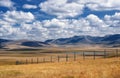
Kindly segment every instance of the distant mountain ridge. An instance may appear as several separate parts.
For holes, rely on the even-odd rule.
[[[10,40],[4,39],[0,39],[0,48],[16,48],[14,49],[19,48],[28,48],[37,47],[41,47],[43,46],[50,45],[44,42],[37,41],[23,40]]]
[[[108,35],[103,37],[99,37],[87,36],[76,36],[68,38],[62,38],[49,40],[45,41],[46,43],[53,44],[63,45],[67,44],[70,45],[68,44],[72,45],[76,45],[87,44],[97,44],[110,45],[114,45],[112,46],[116,45],[120,45],[120,34],[117,34],[113,35]]]
[[[21,43],[21,45],[32,47],[41,47],[46,45],[50,45],[48,44],[43,42],[35,41],[29,41]]]
[[[113,47],[120,47],[120,34],[116,34],[112,35],[109,35],[102,37],[86,36],[75,36],[68,38],[63,38],[55,39],[47,40],[44,42],[37,41],[23,40],[18,40],[16,41],[14,40],[0,39],[0,48],[3,48],[7,46],[12,46],[20,48],[20,46],[23,47],[43,47],[55,45],[61,46],[62,45],[74,45],[72,46],[80,45],[78,46],[87,45],[101,45]]]
[[[0,48],[3,48],[4,47],[4,43],[6,43],[11,41],[13,40],[1,39],[0,40]]]

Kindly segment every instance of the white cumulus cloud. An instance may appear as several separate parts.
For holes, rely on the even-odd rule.
[[[36,9],[38,7],[36,5],[24,4],[23,7],[25,9]]]
[[[12,23],[17,22],[18,23],[25,22],[29,22],[33,20],[35,18],[33,14],[29,12],[15,11],[7,11],[4,15],[3,13],[3,18],[4,20]]]
[[[57,16],[57,18],[62,18],[71,17],[75,17],[79,15],[83,14],[83,12],[85,7],[89,8],[90,10],[97,11],[101,11],[105,10],[103,11],[112,10],[120,10],[120,4],[119,6],[120,0],[115,0],[117,1],[111,0],[48,0],[46,1],[39,4],[41,5],[39,5],[41,9],[40,10],[49,14]]]
[[[41,10],[49,14],[54,15],[55,15],[59,18],[74,17],[78,15],[83,13],[83,11],[82,11],[84,7],[84,6],[85,5],[76,3],[74,2],[70,3],[69,4],[67,0],[48,0],[44,2],[39,5],[41,9]]]
[[[13,7],[14,3],[10,0],[0,0],[0,6],[6,7],[10,8]]]
[[[1,18],[0,19],[0,36],[1,38],[18,39],[23,39],[38,40],[43,41],[49,39],[53,39],[62,38],[71,37],[77,35],[86,35],[99,36],[103,36],[109,34],[116,34],[120,33],[120,13],[118,12],[113,15],[104,15],[106,16],[102,19],[97,16],[93,14],[91,14],[84,18],[76,19],[62,19],[54,18],[50,20],[46,20],[40,21],[36,20],[34,16],[31,12],[13,11],[9,11],[4,14],[0,15],[3,17]]]
[[[92,10],[120,10],[120,4],[119,6],[120,0],[115,0],[117,1],[111,0],[87,0],[86,2],[86,6]]]
[[[21,39],[25,37],[25,38],[29,38],[27,36],[27,31],[25,31],[21,30],[21,25],[28,23],[31,23],[34,19],[34,15],[33,14],[29,12],[15,11],[8,11],[0,16],[2,16],[0,19],[0,37],[2,37],[14,39]]]

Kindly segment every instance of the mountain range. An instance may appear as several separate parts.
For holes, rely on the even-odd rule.
[[[106,47],[120,47],[120,34],[116,34],[112,35],[107,35],[103,37],[96,36],[98,37],[92,36],[74,36],[69,38],[65,38],[53,39],[47,40],[43,42],[39,41],[22,40],[12,40],[4,39],[0,39],[0,48],[11,48],[9,49],[13,48],[11,49],[18,48],[33,48],[46,47],[61,46],[65,46],[63,47],[68,46],[85,46],[90,45],[88,46],[92,45],[96,45]]]

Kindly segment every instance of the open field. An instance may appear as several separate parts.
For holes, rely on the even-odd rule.
[[[120,49],[118,48],[108,48],[102,49],[104,48],[100,49],[102,48],[95,49],[91,48],[87,49],[71,48],[70,49],[68,48],[45,48],[45,49],[29,50],[21,49],[23,50],[0,50],[0,65],[13,65],[17,62],[15,61],[27,61],[25,60],[30,61],[32,59],[36,61],[37,57],[39,60],[40,61],[42,61],[44,57],[47,61],[50,61],[52,55],[52,57],[54,62],[57,62],[58,56],[63,57],[59,59],[61,60],[60,61],[64,62],[65,60],[66,54],[70,55],[69,56],[69,61],[73,61],[74,53],[75,51],[76,53],[77,60],[83,60],[83,57],[82,52],[86,52],[90,53],[89,52],[93,55],[95,54],[92,52],[96,52],[104,54],[103,53],[106,49],[107,55],[107,57],[115,57],[116,55],[116,50],[118,50],[119,51],[118,56],[120,56]],[[93,59],[93,56],[90,56],[90,59]],[[101,56],[98,58],[102,58],[105,56]],[[89,58],[88,55],[87,58]]]
[[[101,52],[105,50],[103,49],[83,49],[79,50],[73,49],[75,50],[69,50],[53,49],[45,50],[25,51],[11,50],[13,51],[0,50],[0,78],[119,78],[120,76],[120,51],[118,50],[119,52],[118,57],[114,57],[116,56],[116,49],[106,49],[109,54],[110,55],[105,58],[102,57],[104,56],[101,56],[98,58],[94,60],[93,57],[94,56],[87,56],[85,60],[83,60],[83,56],[82,56],[78,54],[77,57],[76,61],[74,61],[73,56],[74,55],[69,53],[74,52],[94,52],[92,51]],[[25,61],[27,58],[29,62],[30,60],[31,62],[31,57],[36,63],[36,58],[39,58],[40,60],[44,58],[47,58],[48,62],[49,61],[51,56],[56,57],[58,57],[58,55],[63,57],[62,58],[61,57],[58,63],[57,58],[53,58],[57,61],[51,62],[53,63],[49,62],[42,63],[36,64],[27,64],[15,65],[16,60],[21,60]],[[69,55],[69,57],[73,57],[68,59],[70,60],[66,62],[64,56],[67,52]]]
[[[0,78],[119,78],[120,76],[120,58],[105,58],[107,59],[103,59],[89,60],[89,59],[84,61],[82,60],[70,62],[51,63],[44,63],[36,64],[20,65],[8,65],[0,66]]]

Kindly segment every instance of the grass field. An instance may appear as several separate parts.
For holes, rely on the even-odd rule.
[[[93,51],[98,52],[96,51],[104,52],[104,49],[92,49],[94,48],[90,49],[80,49],[76,48],[64,49],[52,48],[54,49],[48,48],[50,49],[43,49],[37,50],[39,49],[35,50],[0,50],[0,66],[3,65],[14,65],[17,60],[20,61],[25,61],[26,59],[30,61],[32,59],[36,61],[36,60],[38,57],[40,61],[41,60],[44,58],[49,61],[52,55],[54,61],[57,61],[58,54],[61,58],[61,56],[64,57],[59,60],[65,60],[65,58],[64,58],[66,54],[67,53],[68,53],[70,58],[68,59],[73,60],[74,54],[74,53],[69,54],[71,53],[69,52],[95,52]],[[109,55],[106,57],[115,57],[116,55],[116,48],[112,49],[114,48],[110,48],[105,50],[107,51]],[[83,60],[83,56],[79,55],[81,54],[76,54],[78,55],[76,56],[78,60],[81,60],[81,57]],[[119,57],[120,55],[120,49],[119,51]],[[92,59],[94,58],[92,57],[91,57]],[[104,57],[99,57],[102,58]]]
[[[89,59],[84,61],[82,60],[70,62],[51,63],[32,64],[24,65],[8,65],[0,66],[0,78],[119,78],[120,76],[120,58],[107,58],[105,59],[89,60]]]
[[[94,60],[93,57],[85,60],[80,56],[76,58],[79,58],[75,61],[73,61],[73,57],[71,60],[70,58],[68,62],[63,61],[66,60],[64,58],[60,60],[64,60],[62,61],[58,62],[50,63],[49,62],[36,64],[31,64],[15,65],[15,61],[18,60],[25,60],[26,58],[29,59],[38,57],[40,58],[53,56],[57,56],[59,54],[56,54],[57,51],[51,51],[49,52],[48,50],[43,52],[36,50],[38,51],[4,51],[0,51],[0,78],[120,78],[120,57],[114,57],[115,54],[114,49],[109,49],[106,51],[110,51],[112,52],[109,56],[109,58],[101,58]],[[95,51],[93,50],[77,50],[80,51]],[[60,52],[66,52],[64,51],[58,51]],[[103,51],[101,50],[95,50],[98,51]],[[65,51],[68,52],[70,51]],[[51,53],[52,52],[54,53]]]

